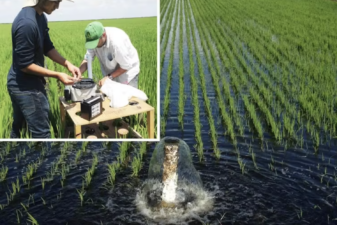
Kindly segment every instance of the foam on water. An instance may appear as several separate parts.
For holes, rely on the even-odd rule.
[[[135,203],[139,212],[143,215],[147,217],[155,222],[159,222],[162,224],[172,223],[174,224],[183,222],[191,218],[199,219],[199,216],[212,210],[214,202],[214,193],[209,192],[198,186],[184,182],[180,183],[176,191],[176,198],[174,203],[174,207],[161,207],[162,198],[163,184],[157,180],[149,179],[144,182],[142,187],[136,196]]]

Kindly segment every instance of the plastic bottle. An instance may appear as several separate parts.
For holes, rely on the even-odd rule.
[[[87,65],[88,77],[88,78],[92,79],[92,58],[90,54],[86,54]]]

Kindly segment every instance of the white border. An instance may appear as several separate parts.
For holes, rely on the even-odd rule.
[[[159,142],[160,140],[160,1],[157,1],[157,138],[155,139],[104,139],[106,138],[99,139],[74,139],[76,138],[70,139],[17,139],[0,139],[0,142]]]
[[[158,0],[157,3],[157,139],[155,140],[160,141],[160,126],[161,128],[160,119],[160,75],[161,71],[160,64],[160,26],[160,0]]]

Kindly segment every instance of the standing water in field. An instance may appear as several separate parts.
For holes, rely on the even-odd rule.
[[[155,221],[174,223],[193,217],[198,219],[198,215],[205,213],[211,210],[213,206],[213,195],[205,190],[199,174],[193,165],[190,149],[186,143],[180,139],[172,137],[166,137],[158,143],[152,155],[148,173],[148,178],[143,184],[136,198],[135,202],[139,211],[144,215]]]

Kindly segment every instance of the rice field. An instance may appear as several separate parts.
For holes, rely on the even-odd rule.
[[[139,77],[139,89],[145,92],[149,98],[148,103],[155,108],[155,116],[157,112],[157,17],[151,17],[147,18],[99,20],[105,26],[113,26],[123,29],[129,36],[138,53],[140,60],[141,69]],[[60,54],[76,66],[80,66],[86,52],[84,45],[85,41],[84,30],[88,23],[93,21],[76,21],[74,22],[49,22],[50,34],[52,42]],[[47,79],[47,83],[48,97],[50,105],[50,118],[52,138],[58,138],[63,137],[64,129],[61,129],[59,102],[59,97],[63,95],[64,85],[56,79]],[[1,64],[0,69],[1,77],[0,82],[1,86],[6,87],[7,79],[7,74],[12,63],[11,24],[0,24],[0,46],[1,50],[0,59]],[[12,108],[10,98],[6,88],[3,88],[0,93],[1,100],[0,138],[9,138],[13,119],[12,116]],[[70,74],[66,69],[47,58],[46,59],[46,67],[52,70],[65,73]],[[94,80],[97,82],[103,77],[97,57],[93,63],[93,70]],[[148,137],[147,130],[139,121],[136,121],[133,128],[144,137]],[[28,138],[30,133],[23,131],[22,137]],[[67,126],[72,126],[72,122],[68,122]],[[155,136],[157,135],[155,125]],[[87,71],[84,75],[87,78]],[[146,120],[146,114],[144,114]],[[157,123],[155,118],[155,124]]]
[[[71,142],[59,143],[45,142],[41,143],[35,142],[8,142],[0,144],[0,224],[7,224],[76,224],[82,220],[89,211],[96,213],[102,209],[108,211],[107,199],[111,190],[116,186],[116,177],[121,176],[125,173],[133,178],[137,178],[142,167],[142,160],[148,148],[147,142],[137,143],[124,142],[120,143],[104,142],[99,143],[81,142]],[[100,216],[100,222],[108,221],[109,217]],[[92,217],[89,224],[94,224]],[[101,197],[96,196],[99,192]]]
[[[173,136],[184,139],[191,148],[195,164],[200,172],[207,189],[216,193],[215,208],[201,219],[204,224],[334,224],[337,219],[336,209],[337,205],[336,185],[337,181],[336,155],[337,143],[337,89],[336,68],[337,63],[336,26],[336,2],[325,0],[318,1],[310,0],[289,1],[251,0],[232,1],[226,0],[162,0],[160,11],[160,48],[161,136]]]
[[[269,147],[281,148],[285,150],[297,147],[304,149],[313,149],[317,155],[321,147],[336,149],[334,143],[337,138],[337,85],[336,74],[337,46],[334,39],[337,35],[335,22],[336,16],[333,10],[337,4],[332,1],[273,1],[271,5],[269,0],[255,1],[242,1],[164,0],[161,4],[161,16],[160,20],[161,34],[161,53],[160,57],[161,73],[161,136],[174,133],[179,137],[191,139],[201,161],[204,157],[203,153],[207,142],[215,157],[220,159],[222,142],[235,150],[240,164],[240,156],[239,143],[259,142],[262,150]]]

